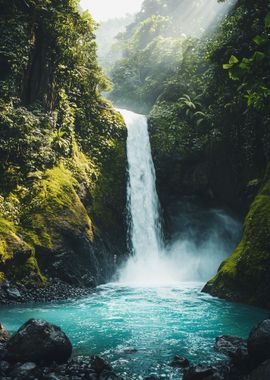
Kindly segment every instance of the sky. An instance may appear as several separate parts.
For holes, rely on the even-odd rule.
[[[88,9],[96,21],[104,21],[113,18],[125,16],[128,12],[132,14],[137,12],[140,10],[143,0],[80,0],[80,4],[83,9]]]

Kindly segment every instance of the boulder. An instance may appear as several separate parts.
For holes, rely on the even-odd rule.
[[[31,319],[22,326],[10,339],[7,344],[7,349],[6,360],[13,362],[30,362],[39,363],[43,362],[48,364],[53,362],[62,363],[66,362],[70,357],[72,353],[72,345],[68,338],[60,328],[45,321]]]
[[[189,363],[188,359],[185,358],[180,356],[176,355],[170,365],[171,367],[176,368],[185,368],[189,367]]]
[[[215,346],[215,350],[219,352],[223,353],[229,356],[230,357],[234,357],[238,349],[247,349],[247,341],[241,338],[234,336],[230,336],[224,335],[226,336],[220,336],[216,337]]]
[[[215,350],[224,354],[230,357],[234,365],[238,368],[244,371],[248,371],[251,369],[247,346],[247,341],[239,337],[233,336],[217,336],[215,344]]]
[[[260,364],[270,358],[270,318],[261,322],[251,330],[247,343],[248,347],[248,352],[252,361],[256,364]]]
[[[267,360],[254,370],[252,371],[247,380],[269,380],[270,378],[270,360]]]
[[[9,340],[11,336],[4,326],[0,323],[0,343],[4,343],[8,341]]]
[[[12,300],[19,301],[22,297],[20,291],[16,288],[7,288],[6,291],[8,298]]]

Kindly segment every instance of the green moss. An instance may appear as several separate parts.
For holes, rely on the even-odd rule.
[[[76,191],[80,186],[78,182],[74,177],[71,171],[65,168],[62,162],[58,166],[46,171],[40,180],[35,183],[30,195],[29,204],[23,218],[23,224],[26,234],[26,239],[35,246],[40,246],[50,250],[54,248],[63,231],[74,230],[85,232],[89,239],[93,241],[93,228],[91,220],[83,204]]]
[[[103,165],[101,169],[100,174],[97,180],[95,191],[93,195],[93,211],[95,216],[102,226],[108,231],[113,231],[122,222],[118,219],[122,217],[121,210],[123,210],[125,206],[125,183],[124,179],[125,167],[126,147],[124,142],[117,142],[111,141],[111,150],[110,155],[107,160]]]
[[[223,296],[225,293],[234,292],[246,293],[243,296],[245,301],[255,302],[257,294],[261,292],[269,273],[270,253],[270,242],[269,238],[270,234],[270,167],[269,167],[264,181],[259,193],[251,206],[244,223],[244,228],[242,240],[236,249],[230,257],[222,263],[216,276],[207,284],[206,289],[212,293]]]
[[[2,217],[0,217],[0,261],[1,263],[5,263],[8,259],[12,258],[14,249],[19,247],[23,245],[23,243],[21,239],[16,235],[16,226],[10,221]]]
[[[27,281],[30,277],[36,281],[30,281],[38,285],[46,280],[45,279],[40,272],[38,265],[34,256],[34,248],[28,244],[19,236],[21,232],[20,228],[11,221],[0,216],[0,264],[3,269],[0,273],[0,281],[3,281],[6,276],[15,281]]]
[[[41,272],[35,254],[36,248],[40,247],[52,253],[57,250],[63,239],[63,235],[67,235],[71,233],[79,236],[83,235],[93,242],[94,234],[93,224],[86,209],[78,195],[85,186],[89,189],[93,187],[91,184],[91,174],[95,169],[94,165],[78,150],[71,161],[59,162],[59,165],[42,173],[32,174],[32,178],[35,178],[30,189],[22,199],[20,220],[18,225],[5,217],[0,217],[0,263],[4,268],[3,273],[11,280],[34,284],[37,286],[47,281]],[[16,263],[14,260],[14,255],[16,251]],[[13,197],[17,202],[19,198]],[[25,259],[22,257],[25,253]]]
[[[126,129],[121,115],[113,110],[112,104],[103,99],[99,91],[104,91],[108,83],[99,66],[96,57],[95,24],[90,15],[78,12],[76,2],[69,0],[63,4],[44,2],[43,6],[31,4],[36,17],[30,17],[28,8],[12,2],[7,6],[4,19],[0,20],[2,64],[7,72],[1,73],[0,130],[0,217],[0,280],[5,277],[13,280],[39,284],[46,281],[39,268],[50,271],[54,256],[63,256],[63,262],[78,253],[78,264],[82,264],[83,253],[94,239],[95,228],[92,221],[95,217],[106,224],[109,219],[112,226],[118,214],[117,223],[121,223],[121,211],[124,185]],[[44,69],[37,73],[30,65],[38,49]],[[39,27],[44,33],[37,33],[35,26],[35,18],[39,19]],[[52,70],[56,71],[52,82],[49,77]],[[33,89],[32,81],[39,84]],[[57,62],[55,55],[56,47],[58,51]],[[80,43],[79,50],[77,44],[79,39]]]

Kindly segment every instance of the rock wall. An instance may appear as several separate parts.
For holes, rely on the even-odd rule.
[[[269,284],[270,272],[270,243],[269,239],[270,233],[270,167],[268,167],[264,181],[258,194],[251,206],[244,223],[243,237],[237,248],[229,258],[222,263],[216,276],[206,284],[204,291],[216,296],[236,301],[240,301],[262,306],[268,308],[270,307],[270,288]]]

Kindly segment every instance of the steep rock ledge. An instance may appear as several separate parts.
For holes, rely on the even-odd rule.
[[[259,305],[270,309],[270,287],[269,283],[270,275],[270,242],[269,238],[270,234],[270,167],[268,166],[267,172],[264,181],[258,194],[251,206],[248,214],[245,220],[243,236],[239,245],[232,255],[222,263],[216,276],[208,282],[204,289],[204,291],[218,297]]]

